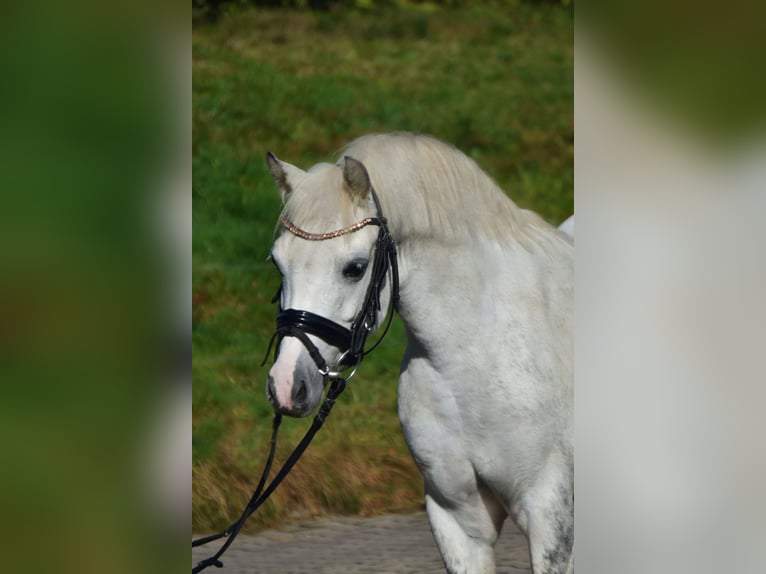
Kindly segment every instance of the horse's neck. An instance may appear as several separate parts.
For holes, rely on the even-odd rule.
[[[411,346],[435,363],[444,364],[466,360],[466,354],[473,355],[474,360],[481,361],[488,351],[487,345],[496,345],[498,338],[508,336],[504,329],[511,324],[532,329],[535,321],[548,320],[548,313],[566,313],[567,295],[559,286],[571,283],[571,257],[564,252],[544,257],[512,242],[503,246],[488,241],[448,247],[434,243],[411,244],[401,250],[401,289],[400,314],[406,326]]]
[[[460,344],[461,333],[468,337],[483,319],[488,301],[494,288],[492,273],[488,270],[506,266],[508,261],[494,261],[495,257],[489,249],[470,246],[446,246],[434,243],[409,245],[401,251],[401,297],[399,311],[407,330],[410,343],[435,360],[443,360],[452,355]]]

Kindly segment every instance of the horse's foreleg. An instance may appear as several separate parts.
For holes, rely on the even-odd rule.
[[[529,523],[529,534],[530,552],[533,574],[569,574],[574,572],[573,557],[572,526],[572,518],[562,511],[556,510],[551,513],[546,511],[537,516],[530,516]]]
[[[532,568],[534,574],[570,574],[574,572],[573,556],[574,530],[573,499],[571,476],[564,472],[551,472],[540,485],[525,497],[525,503],[518,519],[518,523],[527,534],[529,539]]]
[[[500,532],[505,513],[496,502],[478,491],[467,496],[464,501],[457,502],[443,498],[439,493],[431,492],[426,487],[426,508],[431,528],[449,574],[491,574],[495,573],[494,545]]]
[[[452,574],[486,574],[495,572],[494,547],[507,514],[505,508],[480,480],[469,458],[470,450],[465,441],[454,397],[429,361],[422,357],[409,361],[413,348],[408,348],[400,378],[399,395],[399,414],[406,441],[425,480],[426,508],[431,528],[448,572]]]

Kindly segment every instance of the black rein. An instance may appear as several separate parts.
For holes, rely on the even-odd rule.
[[[220,558],[237,536],[248,517],[256,511],[279,485],[297,462],[329,415],[335,402],[346,386],[347,379],[340,375],[340,369],[358,365],[364,357],[376,347],[387,333],[398,305],[399,287],[396,247],[388,229],[386,219],[382,216],[380,204],[374,190],[370,188],[379,217],[369,219],[364,225],[370,224],[379,226],[370,280],[361,310],[349,329],[328,319],[307,311],[294,309],[280,310],[277,317],[277,328],[267,351],[266,358],[276,337],[275,361],[281,339],[287,336],[297,337],[307,349],[329,386],[325,399],[314,418],[309,429],[269,485],[265,486],[273,462],[282,414],[275,413],[268,458],[258,484],[250,500],[238,519],[221,532],[193,540],[192,548],[223,538],[228,538],[215,554],[200,561],[192,570],[192,574],[196,574],[210,566],[223,567]],[[381,308],[380,296],[390,271],[392,309],[383,333],[374,345],[365,351],[364,346],[368,336],[375,328]],[[308,335],[313,335],[342,351],[341,358],[332,373],[326,361]]]

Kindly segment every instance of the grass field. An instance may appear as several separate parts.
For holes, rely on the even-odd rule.
[[[215,23],[194,25],[193,36],[193,530],[205,531],[222,527],[235,517],[247,500],[264,461],[273,413],[265,398],[264,381],[269,368],[260,364],[273,328],[276,309],[269,303],[280,279],[267,259],[281,203],[263,159],[267,150],[302,168],[333,159],[342,145],[363,133],[402,130],[430,133],[455,145],[475,159],[519,205],[533,209],[555,224],[573,212],[573,8],[551,3],[522,2],[454,9],[421,8],[414,10],[305,12],[253,10],[232,12]],[[249,521],[251,530],[325,513],[369,514],[417,509],[422,505],[422,481],[403,442],[396,414],[396,380],[405,337],[398,323],[391,334],[365,363],[301,462],[264,508]],[[309,421],[285,420],[277,459],[282,461],[306,429]]]

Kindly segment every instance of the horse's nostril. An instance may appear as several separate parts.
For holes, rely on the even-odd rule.
[[[301,380],[297,387],[296,391],[294,393],[294,399],[297,403],[301,403],[305,402],[307,395],[307,386],[305,381]]]

